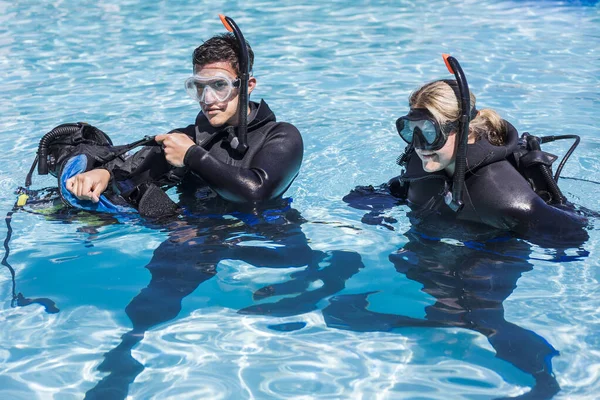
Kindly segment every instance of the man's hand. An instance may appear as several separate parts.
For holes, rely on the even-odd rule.
[[[181,133],[172,133],[168,134],[157,135],[155,138],[155,142],[162,144],[164,151],[165,157],[168,163],[176,167],[184,167],[184,157],[189,148],[195,144],[189,136]]]
[[[95,169],[75,176],[70,178],[66,181],[66,188],[80,200],[90,200],[97,204],[100,196],[106,189],[110,180],[110,173],[104,169]]]

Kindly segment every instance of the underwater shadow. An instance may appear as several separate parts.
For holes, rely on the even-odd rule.
[[[285,204],[256,213],[246,214],[238,212],[226,215],[189,216],[168,226],[169,238],[156,249],[150,262],[146,267],[151,274],[151,281],[128,305],[125,310],[134,327],[122,336],[120,344],[105,354],[103,362],[98,367],[99,371],[109,373],[100,382],[86,393],[85,399],[124,399],[128,396],[129,386],[145,367],[132,357],[131,351],[144,337],[146,331],[175,318],[180,312],[182,299],[198,290],[199,286],[216,275],[218,263],[224,260],[239,260],[250,264],[257,268],[303,268],[291,274],[289,281],[266,286],[256,291],[252,297],[258,302],[274,296],[286,296],[274,302],[255,304],[239,310],[240,314],[270,315],[279,317],[297,315],[315,310],[319,301],[345,288],[345,281],[364,267],[360,255],[350,251],[319,251],[311,249],[301,227],[305,221],[297,210],[290,207],[285,199]],[[302,328],[304,324],[283,324],[272,326],[274,330],[293,330]],[[269,248],[243,244],[248,241],[260,241],[270,243]],[[316,280],[323,284],[316,289],[310,287]]]
[[[452,244],[426,237],[413,229],[405,233],[409,243],[388,257],[398,272],[423,285],[421,290],[434,298],[436,303],[426,307],[424,320],[400,315],[380,313],[368,310],[370,293],[334,296],[323,312],[327,326],[356,332],[391,331],[407,327],[440,328],[450,327],[467,329],[483,334],[496,352],[496,357],[506,361],[534,378],[535,383],[530,391],[517,398],[522,399],[549,399],[561,389],[553,373],[551,359],[560,353],[548,341],[536,333],[505,320],[503,301],[510,296],[522,274],[532,269],[533,265],[528,261],[531,253],[531,247],[527,242],[509,237],[499,238],[482,242],[464,242],[460,245]],[[581,251],[580,256],[587,257],[587,252]],[[558,251],[558,258],[562,252]]]

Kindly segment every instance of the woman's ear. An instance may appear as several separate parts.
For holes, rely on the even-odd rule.
[[[248,94],[252,93],[257,84],[257,82],[256,78],[252,76],[252,77],[249,78],[248,83]]]

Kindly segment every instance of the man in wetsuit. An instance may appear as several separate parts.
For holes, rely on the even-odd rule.
[[[125,160],[118,159],[101,168],[80,174],[67,180],[67,189],[80,199],[98,201],[100,194],[106,190],[112,177],[113,184],[112,189],[118,192],[137,207],[149,182],[164,187],[182,183],[183,192],[190,194],[190,190],[200,192],[200,196],[216,195],[225,200],[236,203],[257,203],[281,196],[297,176],[303,158],[303,145],[300,133],[292,124],[277,121],[274,114],[265,102],[249,102],[247,109],[247,151],[237,150],[240,117],[238,110],[240,106],[239,95],[241,81],[238,59],[238,44],[233,34],[224,34],[209,39],[195,50],[193,55],[194,75],[185,82],[188,90],[199,102],[202,109],[193,125],[155,137],[162,147],[146,147]],[[256,78],[248,77],[248,94],[256,88]],[[254,57],[252,50],[248,45],[249,66],[251,71]]]
[[[215,276],[218,264],[223,260],[240,260],[258,268],[296,268],[287,281],[266,285],[253,293],[253,304],[243,304],[239,313],[284,316],[296,315],[316,310],[321,300],[343,289],[346,281],[363,267],[360,255],[347,251],[318,251],[311,249],[301,228],[304,218],[290,206],[291,199],[281,198],[298,173],[303,155],[302,137],[292,124],[277,121],[264,100],[259,103],[249,102],[247,116],[247,138],[243,134],[244,102],[240,100],[244,72],[239,63],[239,42],[233,35],[225,34],[210,38],[194,51],[194,75],[186,81],[186,89],[199,102],[202,109],[193,125],[156,137],[161,146],[146,147],[125,160],[117,159],[104,167],[70,178],[67,188],[80,198],[96,201],[112,180],[112,188],[140,210],[151,188],[179,185],[181,204],[187,206],[187,213],[166,227],[170,237],[155,250],[152,259],[146,267],[151,274],[151,281],[131,301],[125,309],[133,328],[124,334],[120,344],[107,353],[98,369],[109,374],[86,393],[86,399],[124,399],[128,395],[129,385],[145,367],[131,356],[131,349],[143,339],[146,331],[179,315],[183,298],[201,289],[199,285]],[[301,329],[302,324],[282,325],[273,330]],[[247,80],[249,94],[256,87],[256,79],[250,76]],[[249,68],[253,61],[252,50],[248,47]],[[279,300],[262,302],[274,296],[282,296]],[[157,202],[148,201],[150,209]]]

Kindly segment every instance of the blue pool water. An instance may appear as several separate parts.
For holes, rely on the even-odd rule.
[[[14,190],[23,183],[41,136],[60,123],[86,121],[104,130],[119,144],[192,123],[198,110],[183,90],[183,81],[191,72],[191,52],[202,40],[224,30],[216,15],[222,12],[234,18],[255,50],[256,99],[265,98],[280,119],[296,124],[305,139],[305,158],[301,172],[287,194],[307,222],[277,237],[254,235],[239,218],[182,220],[179,227],[150,226],[137,219],[106,221],[90,215],[62,220],[24,212],[13,214],[9,262],[15,272],[0,266],[0,399],[81,399],[109,384],[127,391],[131,399],[225,399],[352,398],[487,399],[524,394],[536,383],[531,371],[539,372],[539,390],[553,386],[552,371],[561,390],[554,398],[595,400],[600,392],[600,236],[595,219],[589,229],[590,239],[582,248],[560,252],[516,240],[474,248],[455,241],[423,242],[410,236],[405,206],[389,211],[389,228],[361,224],[364,212],[349,207],[340,199],[357,185],[380,184],[399,173],[395,160],[404,147],[394,130],[394,120],[406,112],[408,93],[423,82],[449,76],[440,55],[449,52],[460,61],[481,107],[494,108],[519,129],[539,135],[578,133],[583,141],[561,174],[600,182],[600,8],[597,1],[375,1],[232,1],[221,7],[210,1],[168,2],[102,1],[0,2],[0,209],[9,213],[15,201]],[[600,211],[599,185],[566,179],[560,185],[573,202]],[[415,327],[415,322],[454,311],[458,318],[477,322],[478,329]],[[148,290],[152,272],[182,297],[181,312],[165,318],[162,307],[172,299],[159,289]],[[251,262],[234,257],[233,253],[255,254],[263,248],[284,259],[277,261],[268,255]],[[219,263],[214,271],[214,253],[198,254],[200,243],[213,243]],[[13,307],[13,292],[38,303]],[[548,151],[564,154],[568,143],[547,144]],[[52,178],[35,176],[34,187],[52,186]],[[493,347],[500,335],[510,343],[509,349]],[[140,321],[143,315],[164,317],[156,323]],[[60,311],[40,305],[50,299]],[[194,260],[194,268],[185,269],[187,258]],[[154,269],[146,269],[155,251]]]

